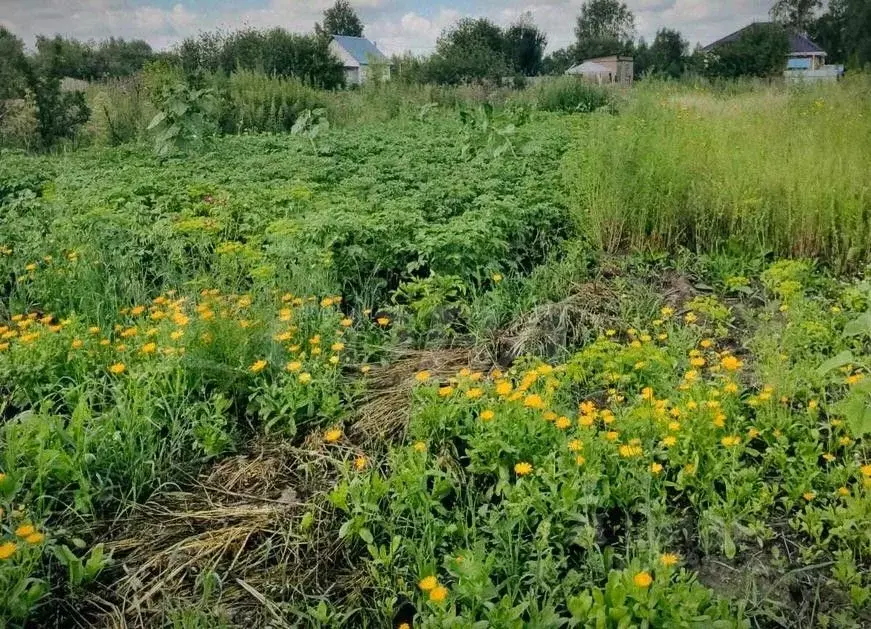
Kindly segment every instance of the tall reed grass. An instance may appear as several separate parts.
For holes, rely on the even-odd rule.
[[[857,76],[848,81],[793,90],[777,86],[723,97],[704,90],[689,90],[671,85],[641,88],[622,116],[593,115],[580,133],[575,147],[563,159],[564,176],[581,229],[604,250],[688,248],[697,251],[717,250],[734,243],[745,249],[772,251],[783,255],[817,257],[842,269],[871,260],[871,115],[871,77]]]

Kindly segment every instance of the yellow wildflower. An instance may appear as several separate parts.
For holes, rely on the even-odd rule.
[[[529,474],[533,471],[533,467],[530,463],[526,462],[519,462],[515,464],[514,469],[515,473],[519,476],[524,476]]]
[[[255,362],[249,367],[249,371],[255,374],[259,373],[267,367],[268,363],[266,360],[260,359]]]
[[[642,571],[634,575],[633,582],[637,587],[642,588],[648,588],[652,584],[653,580],[652,576],[646,571]]]
[[[423,591],[427,592],[431,591],[436,588],[439,584],[437,578],[431,575],[419,580],[418,587]]]
[[[10,541],[0,544],[0,560],[4,560],[8,559],[13,556],[16,551],[17,547],[15,543]]]
[[[672,553],[665,553],[660,556],[660,563],[667,567],[671,567],[679,563],[680,559],[679,555]]]
[[[122,374],[126,370],[126,366],[122,363],[115,363],[109,367],[109,371],[114,375],[118,375]]]
[[[340,428],[332,428],[324,432],[323,438],[326,443],[334,443],[338,441],[342,438],[343,433]]]
[[[447,599],[448,591],[446,587],[439,585],[431,590],[429,593],[429,599],[431,602],[440,603]]]
[[[481,420],[485,422],[490,421],[494,419],[495,415],[494,411],[489,409],[481,411],[479,416]]]

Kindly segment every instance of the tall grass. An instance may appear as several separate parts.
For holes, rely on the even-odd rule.
[[[628,109],[620,116],[594,115],[580,133],[575,149],[568,152],[562,165],[578,222],[593,242],[606,250],[687,248],[697,251],[719,250],[734,242],[752,250],[772,251],[784,255],[819,257],[842,269],[871,259],[871,178],[867,175],[871,156],[871,79],[860,76],[848,81],[793,90],[774,86],[722,98],[704,90],[657,86],[640,89]]]

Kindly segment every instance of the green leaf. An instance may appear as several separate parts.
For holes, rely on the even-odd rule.
[[[166,114],[161,111],[156,114],[152,119],[147,128],[149,131],[153,129],[163,122],[166,118]]]
[[[374,541],[373,535],[369,529],[364,527],[359,530],[358,533],[362,540],[368,544],[372,544]]]
[[[871,336],[871,312],[862,315],[856,319],[846,324],[844,328],[843,334],[845,337],[849,337],[865,335]]]
[[[871,433],[871,405],[867,396],[855,391],[849,400],[844,403],[844,415],[851,432],[854,436],[859,437]]]
[[[845,350],[834,357],[826,361],[819,366],[816,372],[818,376],[822,376],[835,369],[854,363],[855,359],[853,355],[849,350]]]

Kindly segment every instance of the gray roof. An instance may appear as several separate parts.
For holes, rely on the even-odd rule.
[[[806,34],[795,31],[788,31],[787,33],[789,40],[789,54],[819,54],[826,55],[825,51],[810,39]],[[703,48],[703,52],[710,52],[720,46],[737,41],[750,29],[762,25],[769,25],[773,23],[769,22],[758,22],[749,25]]]
[[[567,69],[566,74],[576,75],[597,74],[605,74],[611,72],[608,68],[598,63],[591,61],[586,61]]]
[[[361,65],[368,65],[372,59],[377,62],[388,62],[387,58],[372,42],[365,38],[348,36],[332,35],[333,39],[352,57]]]

